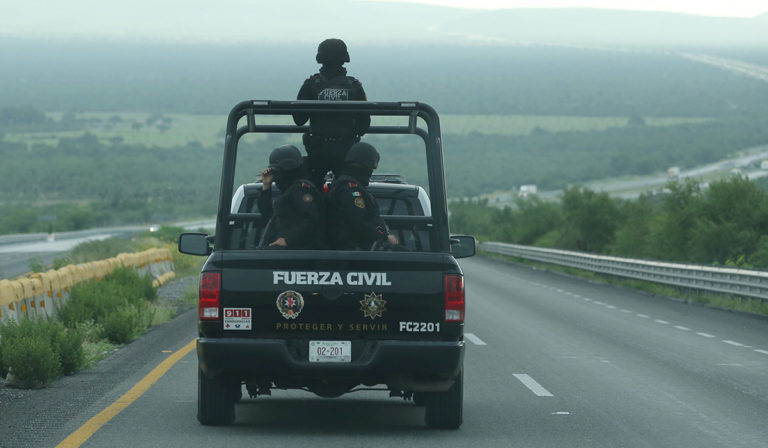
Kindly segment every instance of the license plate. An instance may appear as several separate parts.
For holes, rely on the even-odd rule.
[[[337,362],[346,363],[351,362],[351,341],[310,341],[309,346],[309,362]]]

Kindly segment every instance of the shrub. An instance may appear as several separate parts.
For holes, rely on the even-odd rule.
[[[111,342],[117,344],[123,344],[132,341],[144,332],[148,327],[152,319],[152,314],[147,307],[141,308],[131,305],[126,305],[125,307],[110,314],[105,318],[102,324],[102,336]]]
[[[153,288],[150,276],[139,276],[132,268],[125,267],[117,269],[105,277],[103,281],[77,285],[73,287],[70,298],[60,311],[59,318],[70,328],[74,328],[79,324],[91,321],[103,325],[108,316],[128,306],[142,308],[146,307],[147,303],[156,301],[158,292]]]
[[[46,384],[58,377],[61,367],[59,357],[54,351],[49,341],[42,337],[37,337],[14,339],[4,343],[3,354],[3,362],[18,380],[26,387],[32,387]]]
[[[71,375],[80,369],[85,365],[86,361],[84,349],[84,333],[78,329],[69,329],[61,332],[62,336],[58,342],[58,351],[60,355],[61,367],[61,373],[65,375]],[[62,330],[65,328],[61,326]]]
[[[9,347],[17,341],[38,339],[44,341],[51,349],[61,367],[61,373],[70,374],[81,368],[85,362],[83,347],[84,337],[83,332],[79,330],[67,330],[60,322],[33,321],[25,319],[20,322],[12,321],[0,327],[0,348],[4,353],[10,350]],[[12,364],[6,360],[3,354],[4,371],[12,370],[15,376],[23,379],[18,370],[20,366]]]

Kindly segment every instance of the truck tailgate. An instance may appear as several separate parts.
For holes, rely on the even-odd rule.
[[[335,252],[232,251],[224,253],[219,263],[221,268],[221,313],[220,330],[208,329],[225,337],[340,340],[359,339],[389,339],[456,340],[461,338],[462,323],[445,322],[445,274],[461,275],[461,270],[453,258],[442,253],[354,252]]]

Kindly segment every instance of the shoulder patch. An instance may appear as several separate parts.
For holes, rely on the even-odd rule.
[[[353,182],[348,182],[350,188],[358,188],[358,184]]]
[[[365,200],[361,197],[356,197],[354,200],[354,205],[359,208],[364,208],[366,207]]]
[[[314,201],[314,197],[309,193],[305,193],[302,197],[302,200],[305,202],[310,203]]]
[[[309,183],[305,182],[301,182],[301,187],[304,188],[311,189],[312,187]]]
[[[359,191],[353,191],[352,194],[353,197],[361,197],[362,195],[363,194]]]

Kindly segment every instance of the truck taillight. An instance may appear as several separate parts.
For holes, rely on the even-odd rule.
[[[206,272],[202,274],[200,281],[198,311],[199,309],[199,319],[206,320],[210,320],[219,319],[220,293],[221,280],[219,272]]]
[[[445,275],[445,322],[463,322],[465,317],[465,295],[463,277],[459,275]]]

